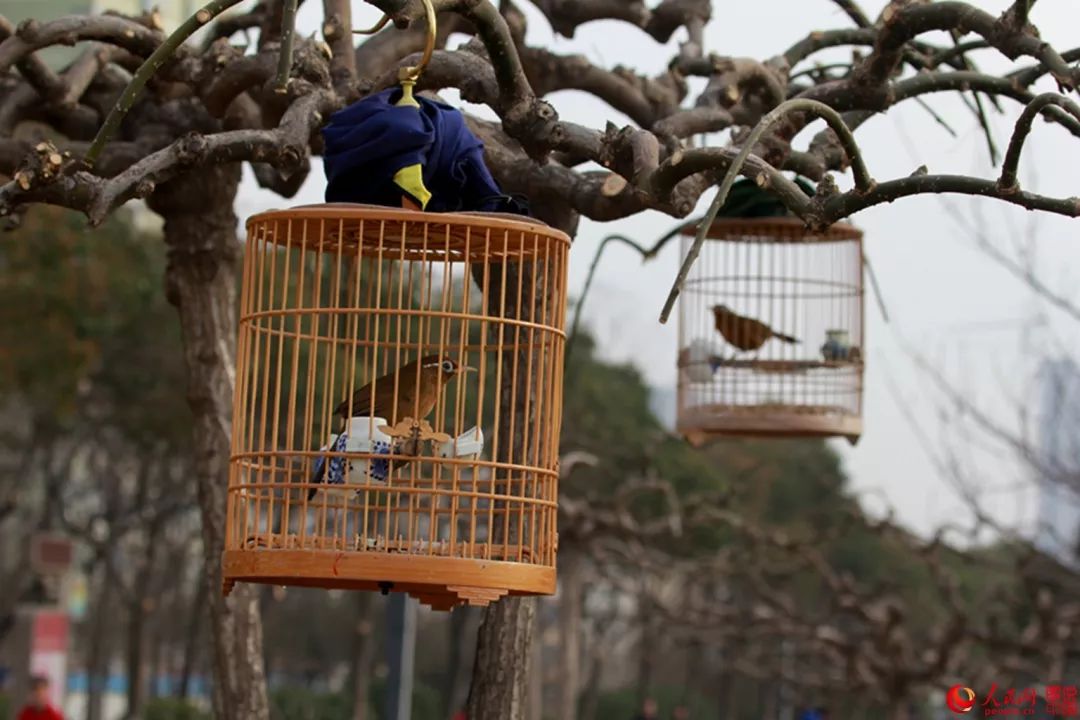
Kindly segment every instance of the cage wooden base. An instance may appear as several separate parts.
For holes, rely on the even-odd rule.
[[[458,605],[484,606],[506,595],[552,595],[556,588],[556,568],[495,560],[478,560],[440,555],[411,555],[405,553],[291,549],[268,551],[256,550],[226,550],[223,554],[224,594],[228,594],[236,582],[289,585],[352,590],[405,592],[436,610],[448,610]],[[512,548],[506,554],[516,553],[518,549]]]
[[[862,434],[862,419],[839,408],[802,406],[795,408],[784,405],[763,405],[737,407],[717,405],[698,406],[684,411],[677,420],[677,431],[693,445],[699,446],[712,437],[827,437],[844,436],[854,445]]]

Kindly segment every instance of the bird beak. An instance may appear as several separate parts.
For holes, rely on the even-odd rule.
[[[477,368],[470,366],[459,366],[458,371],[460,373],[471,372],[478,372]]]

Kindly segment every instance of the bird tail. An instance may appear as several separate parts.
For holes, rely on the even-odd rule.
[[[792,336],[774,332],[772,336],[784,342],[792,344],[799,344],[800,340]]]
[[[326,459],[325,456],[320,456],[317,460],[310,478],[309,481],[313,486],[308,493],[308,501],[313,500],[319,489],[316,485],[321,482],[324,467]]]

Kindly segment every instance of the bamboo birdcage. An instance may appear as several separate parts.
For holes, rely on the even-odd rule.
[[[430,213],[373,206],[329,204],[262,213],[249,219],[244,264],[223,576],[227,593],[236,581],[406,592],[439,610],[463,603],[483,605],[506,594],[552,594],[555,589],[558,442],[561,420],[568,236],[538,222],[511,215]],[[479,371],[443,377],[433,410],[423,419],[400,408],[376,415],[378,400],[347,422],[333,408],[370,382],[373,399],[382,380],[412,361],[432,355]],[[393,403],[421,392],[422,371],[393,375]],[[321,457],[320,475],[312,474]]]
[[[712,225],[698,259],[686,281],[680,304],[677,429],[694,444],[716,436],[799,437],[843,436],[856,443],[862,431],[864,352],[864,301],[862,231],[840,222],[821,232],[811,232],[795,217],[763,217],[755,218],[720,218]],[[716,305],[725,306],[741,318],[751,318],[800,341],[794,344],[770,338],[759,349],[740,350],[722,336],[720,326],[731,334],[741,321],[713,313]],[[683,229],[682,252],[685,257],[695,231],[690,227]],[[738,344],[751,344],[736,336]]]

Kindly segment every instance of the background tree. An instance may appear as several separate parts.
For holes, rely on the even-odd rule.
[[[186,480],[191,468],[190,412],[175,389],[183,378],[178,335],[156,278],[164,270],[162,245],[136,229],[125,211],[90,234],[78,214],[57,208],[37,207],[26,214],[22,228],[6,237],[0,252],[0,297],[5,315],[0,343],[6,350],[0,363],[3,394],[19,411],[4,418],[4,436],[13,439],[4,449],[16,457],[33,451],[36,460],[17,472],[3,473],[3,491],[19,498],[19,515],[39,521],[22,532],[6,527],[5,538],[25,549],[29,532],[43,527],[67,534],[78,542],[77,564],[90,580],[92,614],[75,631],[85,652],[79,663],[89,678],[88,718],[101,717],[101,683],[113,654],[122,654],[131,682],[128,687],[128,717],[141,717],[160,643],[181,641],[154,630],[154,619],[184,606],[191,596],[178,589],[172,609],[157,601],[166,587],[195,575],[188,572],[195,504],[194,490]],[[21,564],[12,573],[11,598],[23,597],[30,572]],[[124,619],[123,639],[116,631],[118,617]]]
[[[628,635],[642,662],[637,671],[620,663],[622,676],[637,674],[636,692],[665,695],[664,686],[678,688],[697,713],[741,718],[776,717],[795,701],[828,704],[839,717],[906,717],[910,705],[921,706],[928,694],[966,678],[987,689],[995,676],[1023,687],[1070,676],[1080,638],[1063,629],[1080,609],[1071,598],[1079,579],[1074,571],[1013,532],[979,543],[987,521],[975,496],[976,522],[941,529],[936,536],[919,539],[887,518],[870,518],[848,488],[836,456],[818,441],[731,441],[713,444],[700,454],[660,436],[636,462],[596,456],[594,466],[577,468],[563,484],[561,542],[574,557],[584,558],[590,591],[583,597],[561,593],[560,602],[577,602],[582,626],[599,623],[601,632],[588,634],[583,655],[609,659],[625,654]],[[594,363],[587,338],[569,369],[579,391],[568,396],[568,427],[579,437],[602,434],[609,424],[659,433],[648,412],[644,389],[632,370]],[[600,717],[631,713],[631,696],[606,696],[585,686],[579,707]],[[678,454],[707,461],[686,480],[679,473]],[[611,377],[620,377],[621,393],[588,393],[585,386],[601,387]],[[625,477],[605,488],[602,472],[617,466]],[[613,625],[622,631],[604,637],[603,627]],[[694,640],[705,639],[710,658]]]

